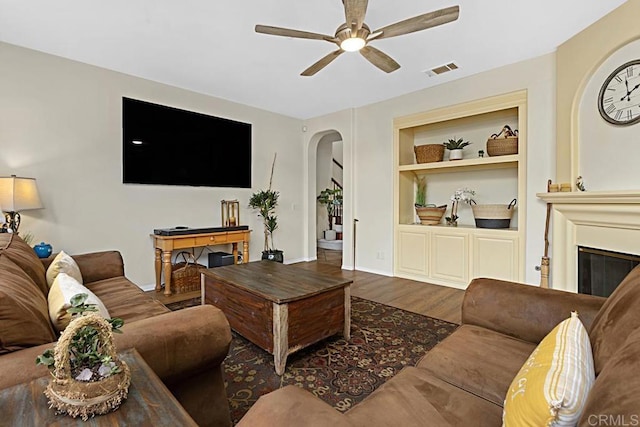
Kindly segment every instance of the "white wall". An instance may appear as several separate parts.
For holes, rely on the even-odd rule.
[[[578,115],[579,123],[578,149],[579,163],[578,169],[579,173],[584,179],[587,190],[635,190],[640,189],[640,170],[638,163],[640,156],[640,124],[628,126],[615,126],[601,118],[597,106],[599,90],[608,75],[621,65],[631,60],[640,58],[640,40],[636,40],[619,49],[606,59],[594,73],[586,85],[580,102]],[[640,100],[640,96],[635,92],[635,98]]]
[[[267,187],[273,154],[278,153],[273,185],[280,194],[279,227],[275,235],[276,246],[285,251],[285,261],[300,259],[304,256],[302,207],[304,203],[303,160],[301,121],[265,111],[21,48],[0,42],[0,174],[36,177],[45,209],[23,213],[22,232],[33,232],[36,240],[50,242],[56,251],[63,250],[74,253],[118,248],[123,254],[127,276],[142,287],[154,282],[154,252],[149,234],[156,228],[183,225],[193,226],[220,226],[220,200],[239,198],[241,209],[240,222],[252,228],[251,259],[259,259],[262,248],[262,226],[255,213],[246,208],[249,197],[254,191]],[[121,96],[130,97],[253,124],[253,189],[234,189],[135,185],[123,185],[121,175]],[[173,162],[188,162],[188,154],[177,150],[163,167],[170,167]]]
[[[358,220],[356,260],[359,269],[391,275],[393,270],[393,145],[392,124],[393,118],[523,89],[528,89],[528,167],[527,188],[526,259],[525,278],[528,283],[539,283],[539,274],[535,269],[543,252],[543,235],[546,211],[545,204],[536,198],[535,193],[545,191],[547,179],[554,178],[555,170],[555,54],[549,54],[541,57],[503,67],[455,81],[356,109],[354,117],[355,131],[353,164],[355,189],[354,212]]]

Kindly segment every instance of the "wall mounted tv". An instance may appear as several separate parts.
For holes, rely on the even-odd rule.
[[[226,119],[123,97],[123,183],[247,188],[251,188],[252,128],[251,124]]]

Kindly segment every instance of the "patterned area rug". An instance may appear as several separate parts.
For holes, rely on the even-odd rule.
[[[291,355],[287,359],[286,370],[282,378],[275,374],[273,357],[234,332],[230,352],[224,363],[225,381],[233,423],[237,423],[260,396],[276,389],[292,384],[308,390],[343,413],[362,400],[387,380],[395,375],[405,366],[413,366],[434,346],[454,331],[458,325],[398,309],[371,301],[352,297],[352,336],[349,343],[337,335]],[[200,298],[168,305],[173,310],[199,304]]]

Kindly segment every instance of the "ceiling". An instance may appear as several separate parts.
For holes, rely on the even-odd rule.
[[[356,53],[345,53],[313,77],[302,77],[299,73],[336,47],[328,42],[255,34],[255,24],[272,25],[332,35],[345,18],[341,0],[101,0],[0,0],[0,41],[18,45],[294,117],[305,119],[348,108],[361,106],[551,52],[559,45],[624,2],[620,0],[482,0],[370,0],[365,21],[373,30],[410,17],[452,5],[460,4],[460,17],[457,21],[424,31],[371,43],[397,61],[402,67],[394,73],[385,74]],[[429,77],[422,71],[454,61],[461,68],[441,76]]]

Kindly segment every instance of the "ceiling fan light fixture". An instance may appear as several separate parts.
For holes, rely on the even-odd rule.
[[[351,37],[343,40],[340,44],[340,48],[345,51],[349,52],[353,52],[358,51],[366,45],[366,41],[364,39],[357,37]]]

